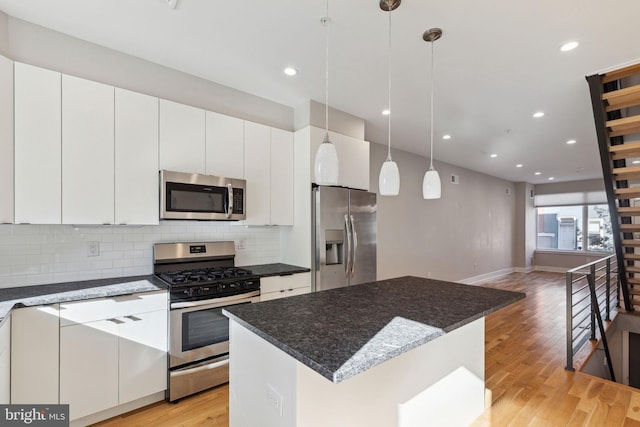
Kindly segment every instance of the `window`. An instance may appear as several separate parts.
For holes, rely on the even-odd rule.
[[[537,250],[585,251],[606,252],[613,252],[613,239],[608,207],[605,203],[596,205],[558,206],[537,207]]]

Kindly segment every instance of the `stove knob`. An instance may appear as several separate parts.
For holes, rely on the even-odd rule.
[[[243,282],[239,282],[236,284],[236,288],[239,289],[244,289],[245,287]]]
[[[189,289],[184,292],[186,292],[188,297],[192,297],[194,294],[194,288],[189,288]]]
[[[219,292],[220,292],[224,290],[224,285],[220,284],[221,285],[218,285],[216,289],[218,293]]]
[[[196,295],[200,296],[202,295],[204,290],[203,287],[200,287],[196,289]]]

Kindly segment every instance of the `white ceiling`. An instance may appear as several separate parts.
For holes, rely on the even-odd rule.
[[[392,14],[392,146],[427,156],[429,131],[429,44],[421,40],[424,30],[440,26],[445,34],[435,45],[435,159],[517,182],[544,183],[552,175],[557,182],[601,177],[594,126],[585,75],[640,60],[640,3],[636,0],[543,0],[531,1],[495,0],[453,0],[445,1],[405,0]],[[296,108],[309,99],[324,101],[324,28],[319,21],[325,10],[325,0],[179,0],[176,10],[168,7],[167,0],[0,0],[0,9],[9,15]],[[330,0],[330,106],[366,119],[366,139],[386,144],[388,119],[380,114],[387,104],[387,54],[388,14],[380,10],[377,0]],[[566,54],[559,51],[560,45],[576,39],[580,47]],[[281,70],[290,64],[300,71],[295,78],[286,77]],[[542,110],[546,116],[536,120],[531,115]],[[440,137],[447,132],[454,136],[447,142]],[[578,142],[572,146],[565,143],[570,138]]]

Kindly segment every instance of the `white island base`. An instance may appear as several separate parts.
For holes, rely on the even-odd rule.
[[[316,372],[233,320],[230,321],[230,427],[384,427],[467,426],[484,411],[484,318],[480,318],[396,357],[336,384]]]

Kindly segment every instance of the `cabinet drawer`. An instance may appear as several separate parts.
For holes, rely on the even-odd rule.
[[[310,279],[311,279],[309,271],[306,273],[302,273],[284,276],[276,276],[261,278],[261,293],[266,293],[283,291],[307,287],[311,285]]]
[[[265,293],[261,293],[260,297],[260,301],[262,302],[277,299],[306,294],[311,292],[311,286],[307,286],[305,287],[278,291]]]
[[[167,309],[167,295],[166,291],[160,291],[158,292],[143,293],[107,298],[101,298],[83,301],[64,303],[60,303],[60,326],[67,326],[80,323],[85,323],[100,320],[108,319],[147,312]]]

